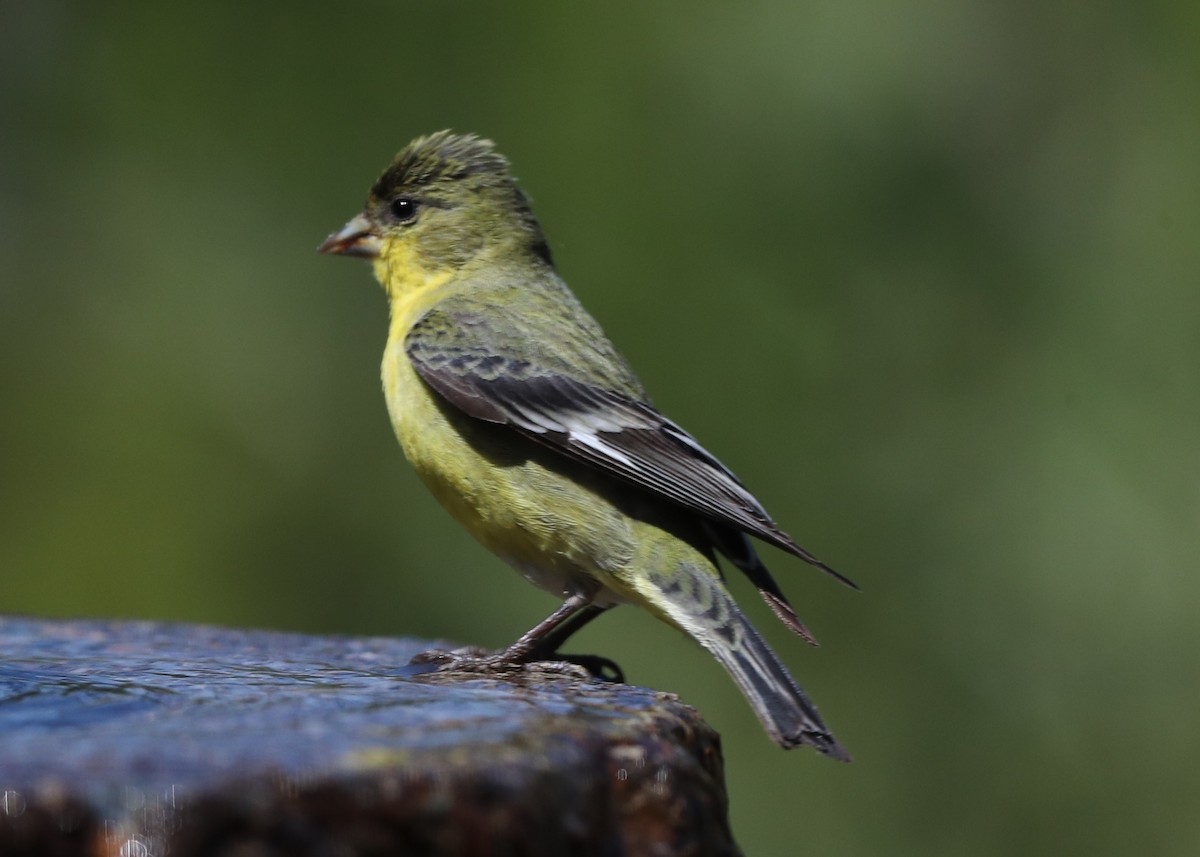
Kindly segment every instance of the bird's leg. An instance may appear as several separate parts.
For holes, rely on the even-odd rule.
[[[610,609],[611,605],[599,606],[590,602],[546,633],[526,656],[528,661],[544,661],[555,660],[568,662],[582,667],[595,677],[602,680],[623,683],[625,679],[622,669],[613,660],[597,655],[568,655],[560,653],[561,646],[580,629],[600,615]]]
[[[497,655],[500,660],[515,663],[525,663],[537,659],[541,656],[551,656],[556,653],[558,647],[575,630],[582,626],[571,621],[574,616],[584,614],[592,607],[590,596],[580,593],[567,597],[555,611],[524,634],[505,650]],[[583,623],[594,617],[590,615]]]
[[[564,643],[584,626],[609,609],[611,605],[599,606],[592,603],[580,608],[571,616],[554,627],[537,641],[528,656],[530,660],[550,658],[557,654]]]
[[[563,662],[581,667],[596,678],[611,681],[623,681],[623,673],[615,662],[599,656],[563,656],[558,653],[559,647],[573,634],[609,608],[594,605],[589,594],[578,593],[567,597],[558,608],[501,652],[476,656],[475,651],[427,652],[415,657],[411,663],[439,663],[443,669],[470,670],[482,670],[538,662]]]

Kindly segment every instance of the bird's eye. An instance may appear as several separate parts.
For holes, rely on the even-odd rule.
[[[390,202],[389,206],[389,210],[392,216],[399,222],[403,223],[410,222],[416,217],[418,209],[418,205],[416,201],[407,197],[397,197]]]

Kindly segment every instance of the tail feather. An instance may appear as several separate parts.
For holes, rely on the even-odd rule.
[[[807,744],[840,761],[850,761],[850,756],[824,724],[815,706],[767,644],[740,613],[735,621],[740,625],[737,644],[729,646],[713,645],[700,641],[729,672],[774,740],[786,749]]]
[[[718,550],[728,558],[755,586],[764,600],[779,620],[792,631],[813,646],[819,646],[817,640],[798,616],[788,600],[760,558],[746,535],[731,528],[723,528],[711,523],[705,523],[705,530]]]
[[[772,738],[784,748],[808,745],[836,759],[849,762],[850,756],[826,727],[813,703],[790,675],[786,668],[740,610],[717,577],[683,562],[670,570],[650,575],[643,594],[655,609],[711,653],[732,677]]]

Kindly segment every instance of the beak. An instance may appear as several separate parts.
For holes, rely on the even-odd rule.
[[[380,242],[371,224],[362,213],[353,218],[340,230],[332,234],[317,248],[317,252],[325,254],[334,254],[370,258],[378,258],[380,251]]]

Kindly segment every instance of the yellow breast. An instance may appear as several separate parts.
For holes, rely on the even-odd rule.
[[[390,288],[392,319],[382,365],[382,380],[389,414],[397,436],[412,466],[436,498],[475,538],[539,586],[560,596],[581,589],[610,589],[611,573],[627,565],[634,550],[631,522],[612,505],[592,472],[530,442],[508,427],[488,424],[466,416],[444,400],[419,377],[405,351],[405,338],[415,321],[457,287],[449,277],[414,283],[410,277],[402,288]],[[390,286],[397,284],[393,268]]]

